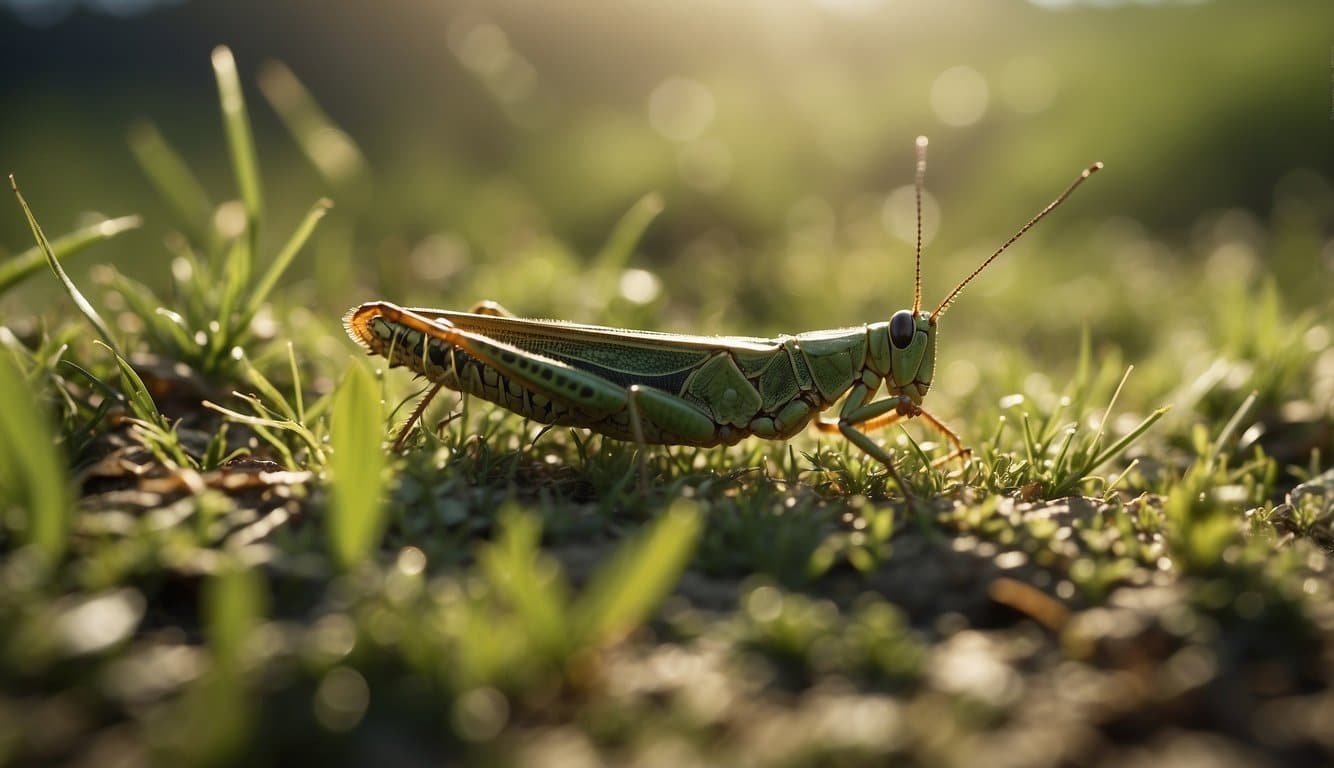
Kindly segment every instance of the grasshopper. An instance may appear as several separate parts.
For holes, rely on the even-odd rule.
[[[913,307],[896,311],[887,322],[768,338],[684,335],[515,317],[494,302],[483,301],[467,312],[401,307],[378,300],[355,307],[343,317],[347,333],[370,353],[387,357],[391,367],[404,366],[434,383],[403,428],[395,444],[397,449],[441,386],[485,399],[542,424],[579,427],[639,445],[658,444],[708,447],[734,444],[748,436],[786,440],[813,423],[820,431],[837,432],[885,466],[907,498],[912,494],[894,467],[891,454],[866,433],[904,419],[920,417],[949,441],[955,457],[968,454],[957,434],[920,406],[934,379],[937,321],[965,287],[1035,224],[1063,202],[1101,163],[1092,165],[960,283],[929,313],[921,309],[921,206],[927,139],[916,140],[917,241]],[[842,399],[836,420],[819,417]]]

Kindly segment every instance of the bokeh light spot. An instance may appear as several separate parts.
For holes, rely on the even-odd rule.
[[[671,77],[659,84],[650,95],[648,106],[648,119],[653,129],[669,140],[683,143],[692,141],[700,137],[713,121],[716,113],[716,104],[711,91],[700,82],[682,77]]]
[[[55,635],[65,651],[72,655],[86,654],[100,651],[125,639],[136,629],[145,609],[145,600],[138,591],[131,589],[121,589],[81,600],[62,612],[55,624]]]
[[[644,305],[654,300],[661,294],[662,284],[656,275],[646,270],[636,269],[626,269],[621,276],[619,283],[619,291],[622,297],[635,304]]]
[[[218,234],[224,239],[230,239],[238,237],[244,232],[246,225],[246,212],[243,203],[239,200],[232,200],[223,203],[215,210],[213,218],[214,226]]]
[[[356,643],[357,627],[346,614],[335,613],[319,618],[311,629],[307,636],[308,647],[314,656],[327,660],[341,659],[351,653]]]
[[[989,89],[981,74],[971,67],[957,66],[943,71],[933,82],[930,93],[930,102],[933,110],[942,122],[957,127],[970,125],[981,119],[987,110],[989,99]]]
[[[778,618],[783,608],[783,599],[781,593],[773,587],[765,585],[756,589],[746,598],[745,608],[756,622],[769,622]]]
[[[314,715],[319,723],[328,730],[338,732],[350,730],[362,720],[368,707],[370,691],[367,682],[359,672],[347,667],[337,667],[328,672],[322,680],[316,692],[313,704]]]
[[[502,29],[493,24],[484,22],[460,30],[450,36],[451,48],[462,63],[474,72],[485,75],[496,75],[504,71],[510,60],[512,53],[508,38]]]
[[[456,702],[453,711],[453,723],[460,736],[467,741],[486,741],[494,738],[506,725],[509,715],[508,701],[502,693],[491,687],[484,687],[471,690],[460,696]]]
[[[409,546],[400,550],[396,563],[397,569],[405,575],[419,575],[424,571],[427,561],[425,553],[420,548]]]

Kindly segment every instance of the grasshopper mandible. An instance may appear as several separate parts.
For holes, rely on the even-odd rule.
[[[418,405],[394,444],[398,447],[441,386],[485,399],[540,423],[584,428],[617,439],[633,441],[642,448],[649,444],[712,446],[734,444],[748,436],[787,440],[813,422],[820,431],[837,432],[885,466],[907,498],[912,495],[894,467],[891,454],[866,433],[906,418],[921,417],[945,437],[958,456],[966,453],[958,436],[921,406],[935,371],[937,321],[966,285],[1103,165],[1093,164],[961,282],[929,313],[921,309],[922,196],[927,139],[916,139],[917,241],[913,307],[895,312],[887,322],[768,338],[681,335],[515,317],[493,302],[484,301],[468,312],[401,307],[385,302],[369,302],[352,309],[343,318],[348,335],[371,353],[387,357],[391,367],[406,366],[435,384]],[[819,416],[842,398],[837,420]],[[883,385],[887,395],[875,399]]]

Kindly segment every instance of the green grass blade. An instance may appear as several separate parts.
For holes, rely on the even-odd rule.
[[[249,324],[249,315],[242,321],[237,311],[249,278],[253,256],[250,251],[249,241],[237,240],[232,243],[225,260],[222,293],[218,307],[216,321],[220,329],[210,334],[208,343],[209,353],[209,369],[221,368],[223,358],[230,352],[230,347]]]
[[[1036,467],[1040,465],[1039,459],[1042,449],[1033,433],[1031,421],[1029,414],[1026,410],[1022,416],[1023,435],[1027,461],[1032,466]]]
[[[220,45],[212,51],[212,62],[218,86],[225,131],[239,193],[247,215],[251,253],[255,253],[262,208],[262,199],[260,177],[250,122],[248,117],[236,64],[230,49]]]
[[[1171,407],[1160,407],[1154,411],[1132,430],[1116,442],[1091,459],[1085,471],[1086,473],[1095,470],[1103,464],[1122,453],[1169,411]]]
[[[109,285],[117,291],[124,300],[127,309],[141,320],[161,349],[174,357],[181,357],[194,362],[200,355],[199,346],[183,318],[161,306],[162,302],[148,287],[115,271],[110,277]]]
[[[373,378],[363,365],[353,362],[335,400],[331,435],[333,452],[331,463],[332,502],[328,520],[329,542],[337,563],[346,570],[362,562],[379,546],[385,523],[382,475],[386,454],[382,447],[383,431],[377,388]]]
[[[1125,385],[1134,369],[1134,365],[1129,365],[1126,369],[1114,391],[1104,411],[1093,439],[1090,444],[1090,450],[1096,450],[1103,438],[1114,407]]]
[[[674,586],[693,553],[701,525],[701,514],[695,506],[687,502],[677,502],[639,539],[621,545],[613,555],[610,562],[593,575],[588,586],[573,607],[574,627],[587,643],[598,644],[616,640],[645,620]]]
[[[83,251],[89,246],[141,226],[142,220],[137,216],[127,216],[114,219],[109,219],[65,235],[50,243],[50,247],[57,260],[64,260]],[[41,246],[35,246],[0,264],[0,294],[42,268],[46,262],[45,254]]]
[[[102,394],[104,399],[118,403],[122,396],[116,388],[99,378],[89,371],[71,360],[61,359],[59,365],[69,369],[84,379],[93,387]]]
[[[281,62],[269,61],[262,67],[258,81],[261,92],[289,131],[307,158],[327,183],[342,193],[364,198],[363,188],[369,172],[362,152],[348,134],[337,127],[287,66]]]
[[[273,430],[294,434],[303,441],[310,453],[312,462],[317,466],[323,466],[325,462],[324,453],[319,438],[300,422],[287,419],[250,415],[205,400],[200,403],[202,407],[219,413],[232,421],[249,426],[284,455],[284,465],[295,470],[301,466],[295,462],[291,451],[278,439]],[[246,401],[259,413],[270,413],[256,397],[234,392],[232,394]]]
[[[1051,461],[1050,465],[1054,471],[1059,472],[1066,471],[1070,463],[1077,459],[1082,452],[1077,449],[1075,458],[1070,461],[1066,461],[1070,455],[1070,449],[1075,437],[1077,433],[1077,428],[1071,427],[1066,432],[1055,458]]]
[[[620,271],[629,261],[632,253],[651,223],[665,209],[662,197],[656,193],[649,193],[640,198],[619,220],[593,263],[599,273],[608,270]]]
[[[20,538],[34,547],[48,564],[55,564],[63,556],[67,544],[72,496],[69,480],[65,472],[65,458],[57,447],[46,411],[30,389],[25,378],[8,354],[0,354],[0,402],[5,403],[5,415],[0,420],[0,520],[21,522]],[[19,515],[10,514],[11,510],[20,511]]]
[[[298,422],[305,423],[306,417],[302,387],[302,380],[296,356],[294,343],[287,341],[287,353],[292,384],[295,417]]]
[[[101,401],[89,418],[77,425],[66,435],[67,455],[78,456],[92,439],[96,430],[112,407],[120,402],[119,394],[115,389],[69,359],[60,359],[58,365],[63,368],[67,368],[84,379],[93,387],[103,394]]]
[[[1092,443],[1084,449],[1091,455],[1081,465],[1064,468],[1058,467],[1063,473],[1061,480],[1053,486],[1048,495],[1052,497],[1062,496],[1072,491],[1092,473],[1104,464],[1121,455],[1138,440],[1169,411],[1171,407],[1160,407],[1144,419],[1132,430],[1108,447],[1094,454],[1096,443]],[[1109,418],[1110,414],[1105,414],[1104,419]],[[1077,457],[1071,463],[1078,461]]]
[[[126,360],[112,348],[108,347],[109,351],[113,354],[118,367],[122,374],[122,391],[133,413],[141,420],[161,426],[165,426],[165,421],[162,416],[143,381]]]
[[[1230,441],[1234,438],[1257,401],[1258,397],[1258,391],[1252,390],[1239,406],[1210,446],[1206,459],[1206,463],[1211,469],[1220,457]]]
[[[255,287],[247,304],[245,318],[252,317],[309,238],[320,221],[332,205],[329,199],[320,199],[311,209]]]
[[[48,264],[82,313],[89,321],[113,351],[119,349],[107,324],[78,289],[62,267],[29,206],[19,190],[15,177],[11,173],[9,180],[38,245],[45,256]]]
[[[237,565],[229,565],[205,582],[203,594],[204,619],[209,643],[216,663],[230,671],[237,671],[244,658],[249,637],[262,624],[268,609],[267,588],[260,570]]]
[[[502,511],[500,518],[500,534],[495,543],[483,548],[478,556],[478,563],[488,580],[514,609],[531,641],[545,652],[557,655],[564,651],[567,638],[567,614],[568,590],[559,568],[553,561],[543,556],[541,549],[541,522],[535,515],[526,514],[514,507]]]
[[[173,426],[160,411],[143,381],[126,359],[109,348],[122,375],[122,391],[131,411],[140,421],[135,430],[145,446],[163,461],[182,467],[198,468],[198,462],[186,453]]]
[[[199,348],[188,328],[185,319],[177,313],[159,306],[154,313],[148,318],[156,336],[160,339],[169,340],[182,357],[192,360],[197,359]]]
[[[200,404],[204,408],[217,412],[231,421],[247,425],[262,439],[275,449],[280,456],[282,465],[293,470],[302,468],[295,460],[293,453],[277,435],[274,430],[294,433],[306,440],[308,445],[312,445],[312,457],[319,457],[315,460],[319,466],[323,464],[322,456],[318,450],[318,443],[309,432],[300,425],[292,422],[244,414],[204,399]]]
[[[213,223],[215,205],[184,159],[165,139],[153,124],[145,122],[132,127],[129,137],[129,145],[142,170],[153,187],[179,220],[182,227],[195,242],[207,248],[212,254],[217,245],[217,233]]]
[[[246,380],[258,389],[263,396],[267,398],[282,416],[295,422],[301,421],[296,411],[274,384],[259,370],[247,356],[242,356],[240,361]]]
[[[1164,504],[1163,515],[1168,524],[1166,541],[1170,554],[1183,572],[1198,574],[1215,572],[1224,565],[1223,552],[1241,535],[1236,520],[1226,505],[1219,503],[1209,492],[1215,480],[1212,476],[1213,470],[1206,461],[1196,461],[1187,471],[1181,481],[1172,488]]]

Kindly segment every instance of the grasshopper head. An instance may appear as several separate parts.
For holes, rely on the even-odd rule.
[[[914,403],[920,404],[929,389],[934,375],[936,322],[929,313],[904,309],[895,312],[888,324],[890,372],[893,388],[912,399]]]

